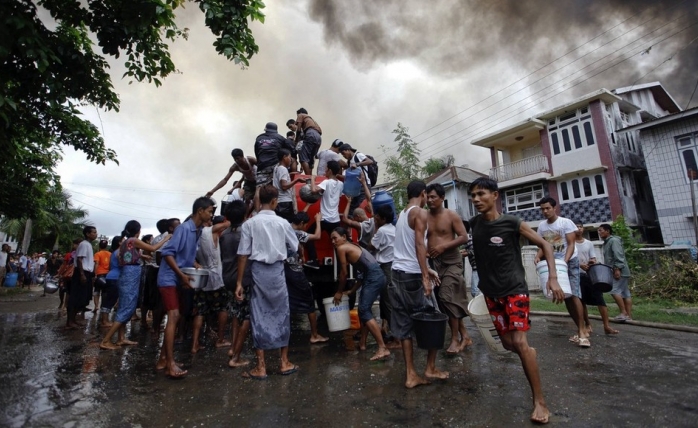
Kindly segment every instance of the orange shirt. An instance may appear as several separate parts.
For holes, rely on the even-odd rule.
[[[94,254],[94,259],[96,270],[95,275],[106,275],[109,271],[110,259],[111,255],[110,251],[102,250]]]

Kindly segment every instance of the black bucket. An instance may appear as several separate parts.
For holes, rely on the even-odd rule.
[[[442,313],[436,312],[418,312],[411,315],[413,322],[413,328],[417,342],[417,346],[421,349],[440,349],[444,347],[446,326],[448,320],[448,316]]]
[[[608,292],[612,290],[614,278],[613,277],[613,270],[610,266],[602,264],[594,264],[589,266],[589,268],[587,272],[591,281],[593,289],[602,292]]]

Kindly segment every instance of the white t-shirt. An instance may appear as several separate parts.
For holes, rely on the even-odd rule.
[[[360,232],[359,243],[363,246],[367,246],[371,241],[374,231],[374,218],[369,218],[369,219],[360,223],[361,227]]]
[[[362,162],[366,160],[368,158],[362,153],[358,152],[357,151],[351,159],[351,162],[355,162],[357,165]],[[369,178],[368,175],[368,171],[367,173],[368,166],[362,166],[360,167],[364,173],[365,178],[367,183],[369,187],[373,186],[373,184]]]
[[[42,255],[38,260],[37,262],[39,266],[42,266],[46,264],[46,257],[45,259]]]
[[[244,197],[244,190],[241,188],[237,188],[239,189],[234,189],[232,193],[229,196],[231,197],[227,200],[230,202],[240,200],[244,200],[243,195]]]
[[[93,249],[91,243],[86,240],[82,240],[76,250],[76,254],[74,262],[74,266],[77,267],[77,263],[78,259],[83,258],[82,261],[83,271],[94,272],[94,258]]]
[[[343,188],[343,183],[335,179],[327,179],[318,184],[318,187],[323,190],[321,202],[321,213],[324,221],[332,223],[336,223],[340,221],[339,212],[339,201]]]
[[[575,224],[571,220],[562,217],[558,217],[555,222],[549,224],[547,220],[540,222],[537,232],[539,236],[540,236],[552,245],[555,258],[564,260],[567,248],[567,243],[566,236],[567,234],[576,232],[577,228]],[[578,257],[576,247],[571,258]]]
[[[326,172],[327,168],[327,163],[333,160],[338,161],[344,159],[342,155],[331,150],[327,149],[319,152],[316,156],[318,160],[317,175],[320,176],[324,176]]]
[[[282,190],[281,185],[281,181],[284,180],[290,183],[291,182],[290,175],[287,168],[281,165],[277,165],[274,170],[273,177],[273,185],[277,188],[279,193],[278,198],[278,203],[289,202],[293,202],[293,188],[291,187],[286,190]]]
[[[393,251],[395,239],[395,226],[390,223],[388,223],[377,229],[371,240],[371,244],[376,250],[375,258],[379,264],[392,262],[394,257]]]
[[[26,256],[23,255],[19,258],[20,268],[25,269],[27,269],[28,259]]]
[[[591,259],[596,259],[596,256],[593,243],[591,241],[584,239],[583,243],[576,242],[575,244],[578,255],[579,263],[582,265],[588,264]]]

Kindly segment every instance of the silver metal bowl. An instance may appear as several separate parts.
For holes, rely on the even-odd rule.
[[[44,282],[44,292],[47,294],[52,294],[54,293],[59,289],[58,282],[57,278],[53,278],[47,277]]]
[[[192,279],[189,284],[193,289],[198,289],[206,287],[208,280],[209,274],[209,270],[203,268],[197,269],[193,267],[181,268],[181,271],[187,275]]]

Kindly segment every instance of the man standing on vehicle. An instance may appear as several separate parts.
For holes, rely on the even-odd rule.
[[[287,125],[290,130],[296,132],[296,141],[302,140],[303,144],[298,151],[298,155],[304,175],[312,175],[312,170],[314,166],[314,159],[318,152],[322,139],[322,130],[315,120],[309,116],[306,109],[301,108],[297,110],[297,117],[295,120],[291,119],[287,121]]]

